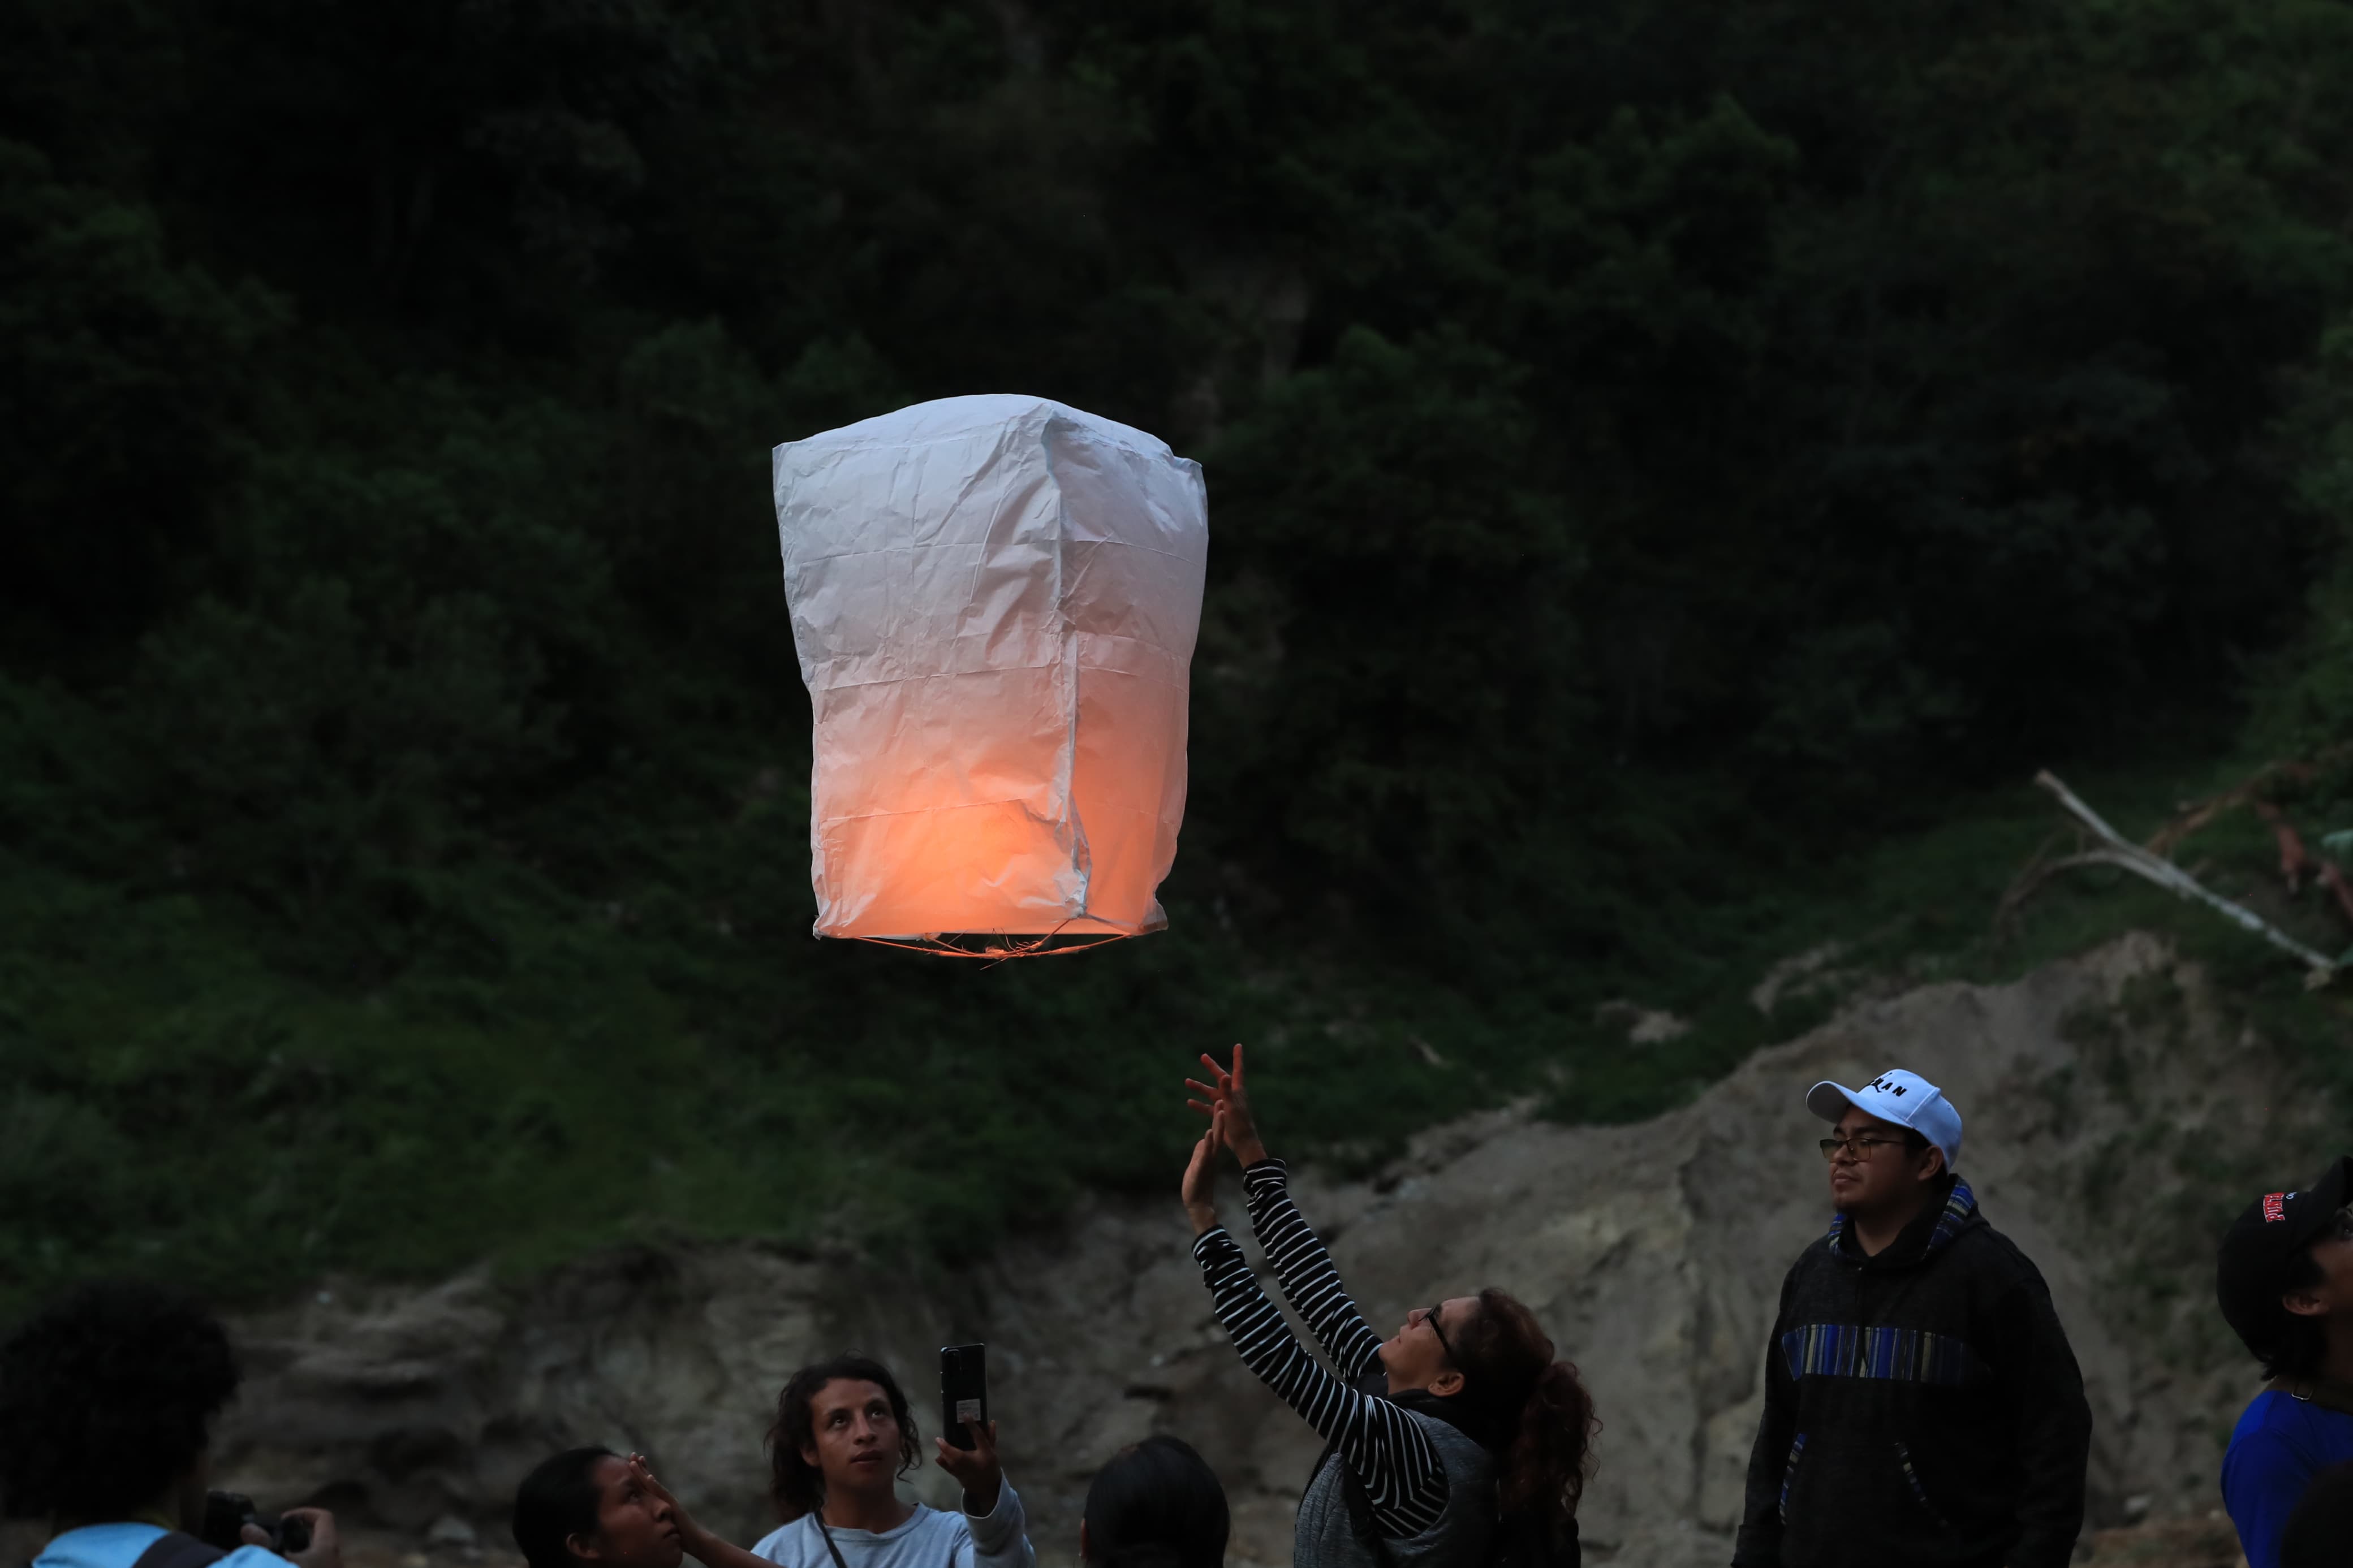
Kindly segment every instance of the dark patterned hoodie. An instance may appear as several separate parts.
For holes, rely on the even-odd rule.
[[[2013,1244],[1985,1222],[1966,1183],[1948,1177],[1947,1192],[1877,1256],[1865,1257],[1846,1232],[1843,1216],[1801,1255],[1785,1279],[1765,1370],[1765,1407],[1749,1468],[1734,1568],[2064,1568],[2081,1529],[2091,1421],[2079,1371],[2040,1273]]]

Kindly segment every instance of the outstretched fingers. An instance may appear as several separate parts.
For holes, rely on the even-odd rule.
[[[1186,1100],[1188,1107],[1206,1115],[1210,1113],[1213,1107],[1222,1102],[1225,1097],[1221,1089],[1190,1078],[1185,1079],[1185,1085],[1194,1097]]]

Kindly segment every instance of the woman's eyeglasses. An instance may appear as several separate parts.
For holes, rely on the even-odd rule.
[[[1424,1310],[1426,1321],[1437,1337],[1449,1361],[1460,1366],[1454,1356],[1440,1322],[1440,1312],[1443,1307],[1441,1303]]]

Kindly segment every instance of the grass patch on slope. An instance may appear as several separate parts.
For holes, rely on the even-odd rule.
[[[2043,792],[2025,782],[1955,803],[1939,822],[1721,913],[1718,945],[1633,999],[1686,1020],[1688,1032],[1648,1046],[1629,1042],[1623,1030],[1589,1019],[1571,1020],[1546,1112],[1570,1121],[1639,1121],[1690,1099],[1761,1046],[1792,1038],[1828,1018],[1841,998],[1863,980],[2005,982],[2133,929],[2159,932],[2213,972],[2219,994],[2263,1033],[2297,1047],[2316,1075],[2353,1099],[2353,1069],[2340,1046],[2353,1036],[2348,980],[2316,995],[2294,959],[2200,907],[2118,869],[2074,868],[2052,877],[2000,927],[1993,919],[2005,893],[2039,848],[2070,827]],[[2181,847],[2176,858],[2216,892],[2246,902],[2320,952],[2338,952],[2353,942],[2314,886],[2292,903],[2280,889],[2274,838],[2248,811],[2224,815]],[[2204,756],[2139,767],[2087,770],[2068,782],[2128,838],[2145,839],[2190,802],[2236,784],[2252,770],[2243,759]],[[1786,960],[1817,953],[1813,968],[1789,974],[1763,1008],[1757,1005],[1757,984]]]
[[[153,1272],[232,1300],[263,1297],[332,1271],[424,1277],[485,1258],[528,1269],[622,1240],[754,1237],[794,1247],[850,1247],[956,1259],[1094,1191],[1171,1191],[1191,1127],[1178,1083],[1198,1049],[1250,1041],[1268,1115],[1289,1152],[1363,1168],[1420,1127],[1525,1093],[1566,1121],[1638,1120],[1688,1099],[1760,1046],[1793,1037],[1824,1017],[1856,974],[1999,980],[2135,925],[2167,931],[2208,960],[2265,1029],[2308,1042],[2318,1063],[2346,1024],[2342,1002],[2303,993],[2295,965],[2205,912],[2116,874],[2073,872],[2047,887],[2007,933],[1989,925],[2001,890],[2057,820],[2041,794],[2024,785],[1966,802],[1936,826],[1765,893],[1725,901],[1690,931],[1687,960],[1645,972],[1547,973],[1523,991],[1474,995],[1371,963],[1345,972],[1271,961],[1228,932],[1213,910],[1176,902],[1169,933],[1061,962],[979,966],[808,939],[798,802],[788,795],[686,842],[653,847],[631,897],[588,904],[512,865],[479,872],[463,888],[479,952],[428,964],[363,995],[305,980],[272,958],[252,929],[168,885],[126,889],[16,856],[0,857],[0,1291],[16,1300],[91,1272]],[[2141,833],[2221,775],[2210,762],[2075,781],[2126,833]],[[2193,843],[2219,887],[2261,887],[2266,836],[2227,824]],[[1601,1004],[1620,997],[1689,1022],[1677,1038],[1637,1045]],[[1758,1008],[1750,993],[1778,962],[1831,943],[1828,957]]]

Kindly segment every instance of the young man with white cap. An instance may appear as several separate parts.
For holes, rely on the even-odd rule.
[[[2060,1568],[2070,1561],[2082,1523],[2091,1422],[2078,1369],[2039,1271],[1986,1221],[1956,1170],[1962,1119],[1936,1086],[1907,1071],[1891,1070],[1860,1089],[1816,1083],[1805,1104],[1835,1129],[1822,1142],[1835,1215],[1827,1235],[1807,1248],[1786,1277],[1765,1371],[1765,1401],[1735,1556],[1735,1568]]]
[[[2250,1568],[2280,1568],[2288,1523],[2310,1481],[2331,1464],[2353,1459],[2353,1157],[2339,1158],[2305,1189],[2266,1194],[2249,1205],[2226,1233],[2218,1255],[2217,1295],[2222,1315],[2263,1367],[2266,1382],[2237,1423],[2222,1464],[2222,1493]]]

